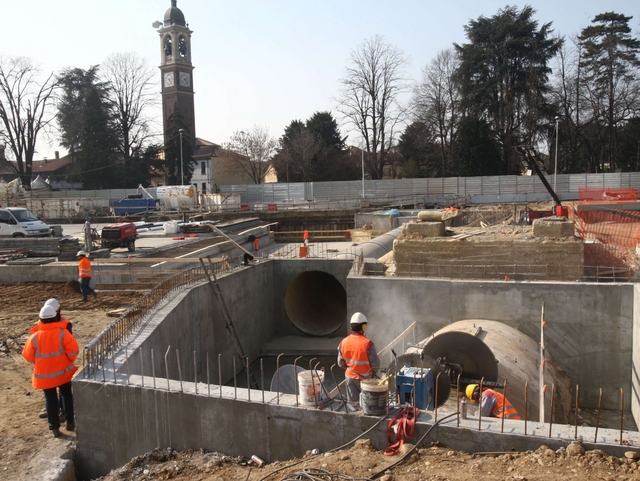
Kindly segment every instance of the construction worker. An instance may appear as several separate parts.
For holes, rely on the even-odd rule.
[[[94,289],[90,287],[90,283],[92,274],[91,269],[91,263],[86,254],[85,250],[79,250],[76,256],[79,260],[79,277],[80,289],[82,294],[82,298],[81,302],[87,302],[87,298],[88,294],[92,294],[94,297],[98,297]]]
[[[61,307],[57,299],[53,298],[49,298],[45,303],[43,307],[48,305],[53,307],[58,315],[60,315],[60,322],[66,324],[66,328],[72,335],[72,323],[66,319],[62,317],[61,312]],[[66,418],[65,413],[64,404],[62,396],[60,396],[59,399],[60,412],[59,416],[60,422],[64,422]],[[45,399],[45,406],[39,414],[39,418],[47,418],[46,403]],[[30,335],[38,331],[42,323],[38,321],[37,325],[29,331]]]
[[[33,388],[44,390],[49,428],[54,437],[60,437],[60,427],[58,393],[58,388],[64,401],[67,416],[66,421],[66,431],[75,431],[73,398],[71,387],[71,380],[77,368],[74,363],[78,353],[78,343],[67,328],[67,323],[61,322],[60,315],[51,305],[46,305],[40,310],[38,330],[30,335],[25,344],[22,354],[23,358],[29,362],[35,364],[32,379]]]
[[[490,388],[485,388],[482,393],[481,408],[482,416],[491,416],[499,418],[503,417],[507,419],[517,420],[521,419],[509,400],[500,393]],[[478,384],[471,384],[466,387],[465,393],[471,402],[477,402],[480,395],[480,388]]]
[[[308,246],[309,234],[308,230],[305,229],[303,232],[303,244],[306,246]]]
[[[360,385],[361,380],[373,377],[375,369],[379,367],[380,363],[375,347],[372,341],[365,337],[365,333],[367,326],[367,319],[364,314],[357,312],[351,317],[350,324],[352,333],[340,342],[338,349],[338,365],[345,369],[345,379],[347,394],[347,400],[358,405],[361,390]]]

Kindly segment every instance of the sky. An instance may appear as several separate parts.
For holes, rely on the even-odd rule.
[[[411,83],[420,81],[422,69],[442,50],[466,41],[464,25],[480,16],[491,17],[507,5],[515,5],[520,9],[528,3],[537,11],[535,17],[539,24],[551,22],[555,33],[568,36],[578,34],[597,14],[612,11],[634,17],[630,23],[635,35],[640,37],[640,0],[541,0],[526,3],[490,0],[456,0],[452,1],[404,0],[387,1],[375,0],[177,0],[193,33],[191,41],[197,136],[219,144],[226,143],[234,132],[258,126],[267,127],[272,137],[279,138],[292,120],[305,120],[318,111],[330,111],[339,123],[343,135],[349,135],[348,143],[357,145],[359,137],[345,125],[336,109],[340,86],[351,52],[366,40],[378,34],[410,58],[406,74]],[[23,56],[32,59],[45,74],[72,67],[85,69],[102,62],[113,53],[134,52],[155,68],[161,63],[160,37],[151,24],[163,18],[171,0],[20,0],[4,10],[3,25],[0,31],[0,58]],[[38,142],[35,159],[52,158],[55,150],[66,153],[58,144],[55,134]],[[158,69],[154,87],[158,93],[157,128],[161,133],[160,74]]]

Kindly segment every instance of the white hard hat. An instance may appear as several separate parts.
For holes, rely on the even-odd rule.
[[[39,317],[42,320],[55,318],[57,314],[56,310],[50,305],[46,305],[40,310]]]
[[[60,305],[57,299],[53,298],[51,298],[47,300],[44,305],[53,307],[56,311],[60,310]]]
[[[352,315],[350,322],[352,324],[360,324],[367,323],[368,321],[364,314],[360,313],[361,312],[357,312]]]
[[[81,250],[77,252],[76,257],[85,256],[86,256],[86,254],[84,250]]]

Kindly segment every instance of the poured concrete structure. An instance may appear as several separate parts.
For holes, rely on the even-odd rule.
[[[265,392],[264,404],[261,391],[219,386],[232,380],[235,351],[218,302],[206,282],[178,292],[154,314],[104,368],[84,379],[85,369],[74,381],[77,404],[78,467],[82,477],[98,476],[155,447],[191,448],[222,451],[234,455],[258,455],[270,461],[303,455],[308,448],[331,449],[355,437],[375,422],[375,418],[296,407],[294,397]],[[252,361],[260,356],[262,345],[279,336],[299,336],[300,342],[314,342],[289,320],[285,300],[289,287],[307,273],[327,273],[346,289],[346,317],[357,310],[365,313],[370,321],[367,333],[380,349],[416,321],[416,338],[421,339],[459,320],[474,318],[491,319],[508,325],[535,340],[539,338],[541,302],[545,302],[547,352],[580,388],[581,407],[597,407],[598,389],[603,388],[605,409],[618,409],[620,386],[625,390],[625,408],[639,415],[637,365],[640,369],[640,314],[640,290],[630,284],[457,281],[424,279],[360,277],[350,274],[351,260],[268,260],[220,277],[219,283],[245,353]],[[534,448],[542,442],[554,448],[568,444],[573,438],[573,428],[555,426],[552,438],[539,438],[548,434],[549,425],[530,423],[527,437],[523,435],[521,423],[507,422],[503,436],[498,422],[483,419],[482,431],[477,430],[477,421],[467,420],[459,430],[454,420],[434,431],[428,441],[438,440],[456,449],[496,451]],[[601,429],[598,447],[614,455],[630,448],[616,446],[616,432]],[[377,448],[386,445],[386,428],[381,424],[369,435]],[[298,296],[318,296],[323,294],[297,285]],[[580,428],[579,434],[592,440],[592,428]],[[346,324],[331,333],[337,337],[347,333]],[[625,437],[638,446],[637,434],[625,433]],[[422,420],[429,423],[433,413],[426,413]],[[245,376],[238,361],[235,372]],[[427,428],[423,423],[418,430],[418,436]]]

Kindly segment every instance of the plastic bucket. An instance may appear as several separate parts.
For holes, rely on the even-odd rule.
[[[388,401],[388,382],[386,381],[381,385],[379,385],[380,380],[372,379],[365,379],[361,381],[361,392],[360,401],[364,414],[369,415],[381,415],[386,413]]]
[[[556,205],[555,208],[555,216],[563,216],[563,207],[559,205]]]
[[[301,245],[299,249],[299,256],[300,258],[304,258],[307,257],[308,251],[308,247],[304,245]]]
[[[319,403],[323,403],[322,394],[322,384],[324,380],[324,372],[319,370],[314,371],[305,371],[298,373],[298,391],[300,398],[300,402],[304,405],[315,406]]]

